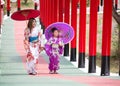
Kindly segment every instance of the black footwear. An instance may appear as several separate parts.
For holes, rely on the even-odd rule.
[[[33,73],[29,73],[29,75],[33,75]]]
[[[49,74],[54,74],[54,72],[52,71],[50,71]]]
[[[55,70],[54,69],[54,74],[58,74],[59,73]]]

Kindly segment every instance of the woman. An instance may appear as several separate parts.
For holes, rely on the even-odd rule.
[[[34,59],[34,63],[37,64],[38,62],[39,53],[40,49],[40,39],[41,35],[40,30],[37,26],[36,28],[36,20],[34,18],[30,18],[28,24],[28,25],[24,32],[25,39],[24,42],[25,49],[27,52],[28,54],[30,52],[32,55]],[[37,72],[31,72],[33,73],[29,72],[27,73],[32,74],[37,74]]]
[[[49,63],[50,61],[49,66],[49,68],[50,72],[48,73],[53,74],[57,74],[57,70],[59,69],[59,65],[60,59],[61,54],[63,54],[64,46],[63,42],[59,35],[59,30],[56,28],[52,28],[52,32],[53,36],[48,40],[45,46],[45,48],[46,52],[49,57]]]

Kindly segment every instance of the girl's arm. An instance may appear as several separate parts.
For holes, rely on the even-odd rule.
[[[59,54],[63,54],[64,49],[64,45],[63,41],[60,41],[59,44]]]
[[[51,56],[52,54],[52,42],[50,38],[45,45],[45,50],[48,56]]]

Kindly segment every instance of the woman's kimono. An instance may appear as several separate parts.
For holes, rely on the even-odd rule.
[[[27,39],[29,44],[27,44],[28,48],[26,51],[29,52],[31,52],[34,58],[34,62],[37,63],[37,60],[39,56],[39,53],[40,49],[39,51],[40,47],[40,29],[36,27],[34,28],[33,29],[31,33],[30,33],[29,29],[26,29],[24,34],[25,38],[26,41]]]
[[[60,57],[62,54],[64,49],[64,45],[62,40],[60,39],[62,38],[59,38],[51,37],[47,42],[45,46],[45,48],[46,52],[49,57],[49,61],[50,61],[49,65],[49,69],[50,71],[57,70],[59,69],[59,65]]]

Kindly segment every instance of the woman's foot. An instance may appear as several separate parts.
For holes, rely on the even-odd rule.
[[[30,75],[36,75],[38,73],[35,71],[28,73]]]
[[[29,73],[29,75],[37,75],[37,73]]]

